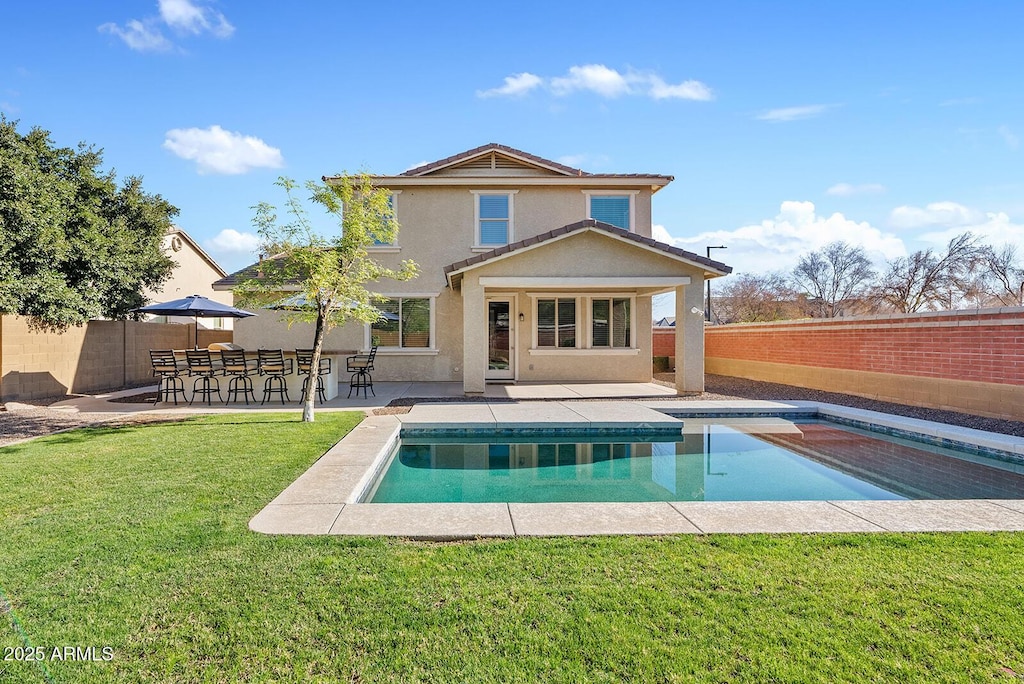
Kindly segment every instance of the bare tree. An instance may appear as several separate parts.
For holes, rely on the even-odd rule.
[[[897,312],[908,313],[929,309],[954,309],[965,299],[971,298],[977,285],[976,278],[985,253],[976,236],[968,231],[951,239],[944,254],[937,254],[930,249],[917,251],[906,257],[901,257],[891,261],[876,290],[876,298]]]
[[[719,288],[720,294],[716,297],[714,310],[717,322],[723,323],[746,322],[761,322],[796,318],[803,315],[806,297],[797,293],[791,286],[785,274],[776,272],[763,274],[741,274],[729,278],[725,285]]]
[[[988,287],[986,293],[1003,305],[1012,306],[1024,306],[1024,267],[1019,260],[1017,248],[1013,245],[1006,244],[998,251],[990,247],[985,248],[983,258],[983,269]]]
[[[868,293],[876,276],[864,249],[842,241],[835,241],[816,251],[802,256],[793,272],[795,284],[812,298],[813,312],[817,317],[831,318],[840,315],[845,307],[858,300]]]

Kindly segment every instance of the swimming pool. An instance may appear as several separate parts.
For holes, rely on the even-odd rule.
[[[788,501],[931,499],[1024,499],[1024,462],[923,443],[817,419],[758,418],[684,419],[681,434],[670,436],[611,431],[601,434],[499,432],[441,436],[404,434],[389,463],[362,500],[372,503],[517,502]]]

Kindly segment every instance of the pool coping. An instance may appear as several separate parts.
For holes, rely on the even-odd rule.
[[[359,502],[391,455],[403,427],[415,430],[528,429],[613,431],[644,423],[661,432],[684,418],[822,416],[850,424],[879,426],[887,431],[924,435],[939,445],[974,445],[982,451],[996,451],[1024,463],[1024,438],[818,402],[653,400],[637,402],[554,402],[417,404],[408,415],[368,416],[249,521],[251,530],[268,534],[389,536],[429,540],[450,540],[488,537],[761,533],[997,531],[1024,531],[1024,499],[865,501],[569,503],[494,503],[372,504]]]

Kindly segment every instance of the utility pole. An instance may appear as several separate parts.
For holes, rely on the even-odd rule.
[[[709,280],[708,278],[706,287],[707,287],[705,314],[705,320],[709,322],[712,320],[711,286],[710,278]],[[716,249],[727,249],[727,247],[722,245],[717,246],[706,246],[706,252],[707,258],[711,259],[711,250]]]

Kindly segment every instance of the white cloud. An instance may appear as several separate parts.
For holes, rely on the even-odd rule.
[[[812,202],[786,201],[781,204],[779,214],[773,218],[732,230],[711,231],[683,238],[672,237],[663,226],[653,226],[652,233],[655,239],[705,256],[706,245],[725,245],[727,249],[714,252],[713,258],[732,266],[735,273],[746,272],[791,271],[801,255],[820,248],[833,241],[840,240],[864,247],[870,258],[880,264],[883,260],[905,255],[907,251],[903,241],[894,235],[882,231],[866,222],[857,222],[837,212],[829,216],[818,215]]]
[[[210,32],[218,37],[225,38],[230,36],[235,30],[223,14],[211,8],[198,5],[188,0],[159,0],[159,8],[161,19],[169,26],[178,30],[199,35],[204,32]]]
[[[775,123],[792,121],[816,117],[837,106],[830,104],[818,104],[814,105],[798,106],[768,110],[756,116],[756,119]]]
[[[543,78],[527,72],[521,73],[506,77],[502,86],[484,91],[477,91],[477,96],[483,98],[499,96],[506,96],[515,97],[522,96],[543,84]]]
[[[929,204],[924,208],[909,206],[905,205],[897,207],[891,211],[889,219],[891,225],[896,228],[905,229],[917,229],[935,226],[939,227],[956,228],[982,222],[984,218],[984,213],[955,202],[944,201]]]
[[[216,124],[207,129],[192,128],[186,129],[173,129],[167,132],[163,147],[182,158],[196,161],[199,174],[207,173],[233,175],[245,173],[256,168],[278,168],[284,165],[283,157],[279,149],[269,146],[261,139],[225,130]]]
[[[998,247],[1006,243],[1024,246],[1024,224],[1014,223],[1006,213],[1000,212],[983,212],[971,209],[971,213],[976,219],[968,223],[954,226],[921,235],[921,239],[932,242],[941,247],[947,244],[956,235],[969,231],[980,237],[983,242]]]
[[[205,242],[206,249],[218,255],[224,254],[229,255],[255,254],[258,250],[260,242],[258,236],[252,233],[237,231],[233,229],[224,229],[213,238]]]
[[[872,183],[854,185],[847,183],[839,183],[827,189],[827,194],[835,196],[845,197],[864,194],[876,194],[885,192],[885,188],[882,184]]]
[[[567,76],[551,78],[550,83],[551,90],[557,95],[566,95],[579,90],[586,90],[594,92],[604,97],[613,98],[629,93],[630,87],[628,80],[616,70],[597,64],[586,65],[570,67]]]
[[[147,25],[140,21],[132,19],[128,21],[123,28],[114,23],[106,23],[98,27],[99,31],[119,37],[130,49],[142,52],[153,51],[159,52],[171,50],[174,45],[163,35],[159,29]]]
[[[649,76],[650,87],[649,95],[656,100],[674,98],[701,101],[708,101],[713,99],[713,93],[707,85],[697,80],[688,80],[675,85],[666,84],[659,76]]]
[[[700,101],[707,101],[715,98],[712,89],[698,80],[689,80],[676,84],[670,84],[657,74],[629,70],[624,73],[602,64],[573,65],[564,76],[546,78],[527,72],[506,77],[502,86],[477,92],[477,96],[483,98],[498,96],[516,97],[545,86],[555,97],[563,97],[578,92],[591,92],[606,98],[615,98],[628,95],[646,96],[656,100],[669,99],[682,99]]]
[[[219,38],[228,38],[233,34],[235,29],[221,12],[190,0],[158,0],[159,16],[146,18],[142,20],[132,19],[126,22],[124,28],[114,23],[106,23],[98,27],[100,31],[119,37],[131,49],[142,52],[151,51],[168,51],[174,48],[174,44],[163,35],[160,25],[168,27],[179,33],[197,35],[209,33]]]
[[[1006,125],[1002,125],[997,129],[999,134],[1001,135],[1009,148],[1014,150],[1018,149],[1020,142],[1019,137],[1010,130]]]

